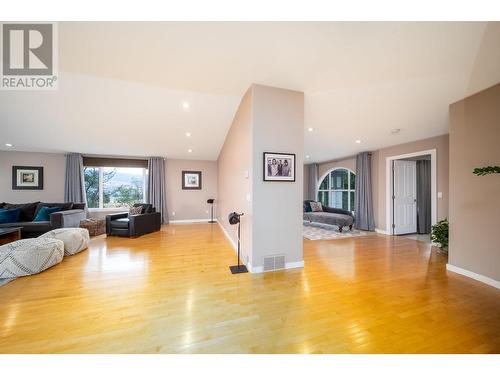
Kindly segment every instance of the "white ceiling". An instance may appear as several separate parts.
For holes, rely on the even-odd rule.
[[[314,127],[313,133],[304,129],[306,154],[312,156],[307,161],[323,161],[350,155],[362,150],[374,149],[441,134],[448,132],[448,104],[500,81],[500,23],[452,22],[429,23],[347,22],[303,23],[116,23],[75,22],[59,24],[59,90],[52,92],[0,92],[0,149],[6,149],[3,143],[12,143],[17,150],[60,151],[138,156],[161,155],[171,158],[216,159],[241,97],[251,83],[256,83],[305,91],[305,128]],[[402,129],[398,135],[389,134],[392,128]],[[190,104],[189,111],[182,108],[184,100]]]

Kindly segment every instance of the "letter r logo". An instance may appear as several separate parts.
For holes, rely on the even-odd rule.
[[[18,76],[27,75],[39,75],[41,76],[53,74],[53,33],[52,24],[3,24],[2,37],[3,75],[14,75]]]

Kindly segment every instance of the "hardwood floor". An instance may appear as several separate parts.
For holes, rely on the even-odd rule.
[[[431,250],[425,242],[377,235],[326,241],[304,241],[305,268],[262,274],[231,275],[227,267],[234,262],[235,254],[217,224],[165,225],[160,232],[133,239],[96,237],[89,250],[65,259],[62,263],[38,275],[18,279],[0,288],[0,353],[376,353],[500,353],[500,290],[445,270],[446,257]]]

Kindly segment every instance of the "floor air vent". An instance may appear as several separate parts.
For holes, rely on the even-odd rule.
[[[277,270],[286,268],[285,267],[285,256],[283,255],[279,255],[275,256],[265,257],[264,259],[263,272]]]

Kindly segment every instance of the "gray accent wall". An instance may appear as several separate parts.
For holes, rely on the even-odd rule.
[[[0,202],[19,203],[23,203],[36,201],[53,202],[64,202],[65,161],[65,156],[61,153],[44,153],[13,151],[0,151]],[[12,190],[12,165],[27,166],[39,166],[44,167],[44,186],[43,190]]]
[[[169,221],[198,220],[210,220],[210,205],[206,203],[207,199],[213,198],[217,200],[213,210],[215,210],[218,204],[217,193],[217,162],[213,161],[166,159],[166,191],[168,214]],[[182,190],[182,171],[202,171],[202,190]],[[216,211],[214,211],[214,219],[216,216]]]
[[[304,96],[302,92],[275,88],[266,86],[254,85],[253,104],[253,179],[253,240],[252,267],[261,267],[265,256],[284,254],[288,264],[302,262],[303,258],[302,218],[304,138]],[[263,155],[264,151],[271,152],[296,153],[296,182],[263,182]]]
[[[451,105],[450,110],[450,218],[449,264],[490,278],[500,282],[500,242],[498,234],[500,226],[500,174],[477,176],[472,173],[474,168],[500,164],[500,83],[490,88]]]
[[[242,218],[242,260],[255,272],[262,271],[264,256],[285,255],[288,267],[301,266],[303,258],[302,222],[303,174],[303,150],[304,108],[303,93],[259,85],[252,85],[246,93],[241,102],[218,158],[218,173],[219,221],[233,243],[236,243],[236,226],[230,226],[227,221],[227,215],[233,211],[246,213]],[[263,153],[265,152],[296,153],[296,182],[263,182]]]

